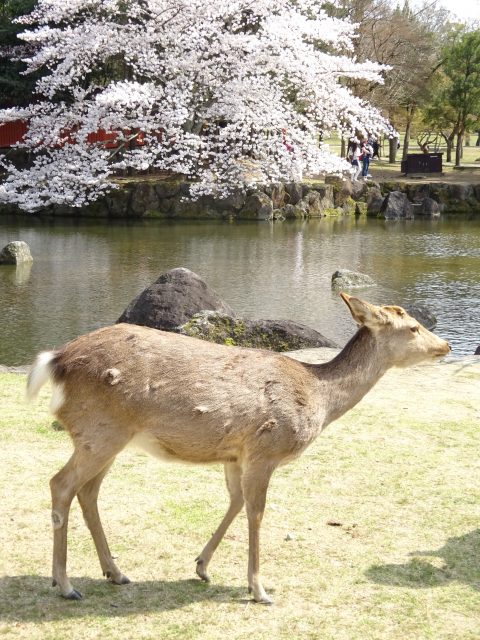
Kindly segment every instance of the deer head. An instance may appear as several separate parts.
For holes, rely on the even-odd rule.
[[[389,366],[406,367],[447,355],[451,350],[450,344],[429,331],[401,307],[397,306],[376,306],[342,292],[341,296],[348,306],[354,320],[361,327],[367,327],[375,336],[380,350],[384,350],[386,359],[390,362]]]

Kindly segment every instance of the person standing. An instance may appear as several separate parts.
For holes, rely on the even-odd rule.
[[[349,146],[348,160],[350,160],[352,167],[352,179],[357,180],[361,169],[360,164],[360,158],[361,152],[360,145],[357,140],[352,140]]]
[[[371,177],[368,172],[370,161],[373,155],[373,147],[367,139],[364,139],[362,146],[361,152],[362,164],[362,177],[365,178]]]

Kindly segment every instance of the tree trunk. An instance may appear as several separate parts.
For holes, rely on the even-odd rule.
[[[455,164],[456,168],[461,166],[461,162],[463,143],[463,135],[464,131],[460,130],[457,136],[457,141],[455,157]]]
[[[446,162],[451,162],[452,160],[452,153],[454,145],[454,133],[452,133],[446,138],[447,150]]]
[[[407,120],[403,146],[402,157],[403,160],[405,160],[407,156],[409,150],[410,130],[411,125],[409,120]]]
[[[477,131],[477,138],[475,147],[476,146],[480,146],[480,131]]]
[[[393,164],[394,163],[396,162],[396,158],[398,143],[398,138],[390,138],[389,141],[389,163]]]
[[[411,135],[411,128],[416,107],[412,105],[406,107],[406,115],[407,113],[406,122],[406,127],[403,147],[402,158],[404,160],[406,159],[409,149],[409,143]]]
[[[347,153],[346,152],[346,142],[344,137],[342,135],[341,142],[340,157],[342,158],[346,158]]]

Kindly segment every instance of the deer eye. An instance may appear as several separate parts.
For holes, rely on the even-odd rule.
[[[419,331],[419,326],[417,325],[410,327],[410,331],[413,333],[418,333]]]

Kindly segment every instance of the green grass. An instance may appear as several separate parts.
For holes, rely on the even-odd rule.
[[[214,638],[376,640],[468,640],[480,638],[480,463],[479,459],[480,363],[464,368],[452,364],[389,373],[355,409],[329,428],[299,460],[278,470],[271,484],[262,533],[262,570],[266,589],[276,599],[274,608],[252,604],[246,591],[247,531],[245,514],[238,516],[210,564],[212,583],[205,585],[195,578],[194,560],[223,515],[227,505],[222,468],[162,464],[154,459],[128,451],[121,454],[102,487],[100,505],[107,536],[120,567],[133,581],[120,588],[105,582],[77,504],[73,505],[69,534],[69,573],[73,584],[85,594],[82,602],[66,602],[50,587],[51,535],[48,480],[69,458],[71,447],[67,434],[51,429],[47,390],[36,406],[23,405],[25,376],[0,374],[2,498],[0,502],[0,637],[30,640],[103,637],[181,639]]]

